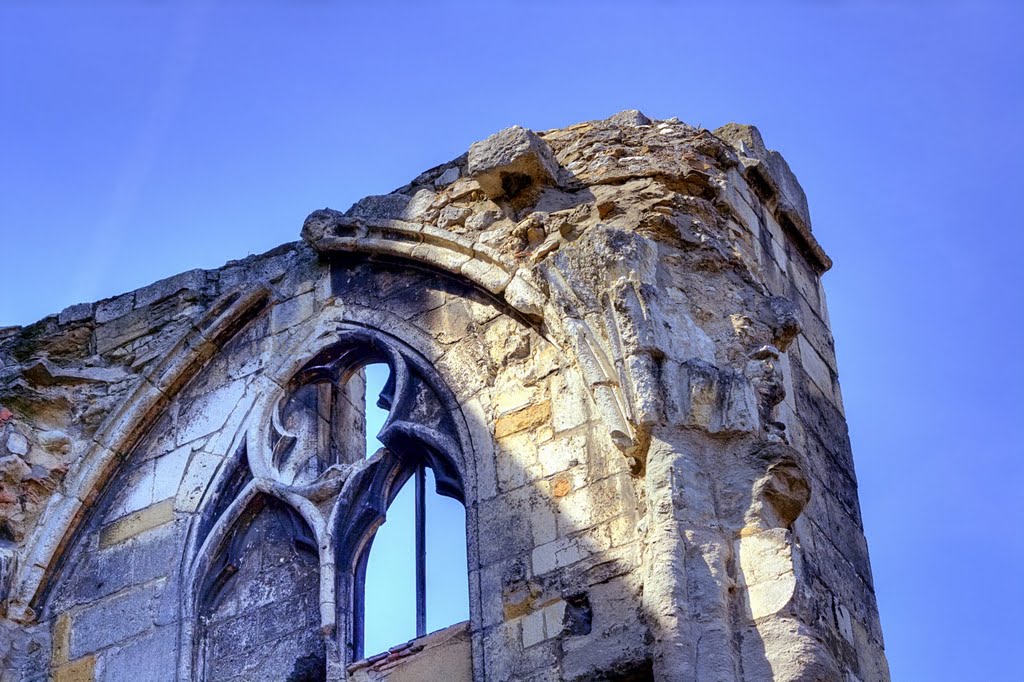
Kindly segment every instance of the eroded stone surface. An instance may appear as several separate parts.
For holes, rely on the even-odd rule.
[[[516,127],[498,133],[391,194],[367,197],[344,212],[326,208],[309,214],[299,242],[210,271],[195,270],[101,302],[73,306],[30,327],[0,329],[0,657],[8,679],[165,679],[422,679],[424,670],[447,679],[888,680],[821,277],[831,263],[812,234],[807,200],[788,165],[752,127],[731,124],[713,132],[632,111],[539,134]],[[427,452],[443,486],[466,505],[470,621],[363,662],[353,660],[359,548],[386,505],[378,472],[400,472],[409,452]],[[397,379],[387,399],[399,423],[380,436],[392,449],[365,458],[364,384],[351,356],[388,364]],[[308,383],[329,374],[335,388]]]
[[[468,155],[467,174],[478,183],[485,194],[492,199],[512,199],[531,188],[556,183],[558,167],[548,144],[532,131],[518,126],[513,126],[471,146]]]

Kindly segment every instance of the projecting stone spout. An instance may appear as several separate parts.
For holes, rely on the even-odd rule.
[[[484,193],[493,200],[504,198],[512,199],[531,186],[557,185],[558,164],[549,145],[532,131],[520,126],[512,126],[470,146],[468,160],[468,173],[477,182]]]

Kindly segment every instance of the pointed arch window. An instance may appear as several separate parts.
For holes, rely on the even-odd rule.
[[[341,325],[336,342],[317,353],[285,382],[284,390],[268,396],[250,421],[232,470],[224,472],[198,522],[190,573],[189,623],[198,624],[210,607],[202,599],[219,591],[201,586],[225,584],[220,576],[231,576],[239,546],[233,538],[245,531],[263,501],[281,509],[280,518],[295,520],[297,545],[307,549],[313,562],[308,573],[320,596],[309,601],[319,619],[319,628],[312,631],[333,638],[343,664],[360,660],[366,648],[365,626],[368,608],[376,619],[376,568],[366,589],[371,550],[382,551],[387,535],[380,530],[389,514],[395,526],[409,530],[397,544],[412,548],[412,637],[458,621],[468,613],[464,480],[468,473],[463,444],[470,440],[457,403],[427,361],[392,336],[362,327]],[[404,487],[412,494],[411,519],[402,520],[396,501]],[[203,650],[203,628],[188,625],[197,651]],[[391,645],[406,641],[399,630],[382,635]],[[191,677],[203,678],[205,672],[193,661]],[[368,449],[369,434],[375,432],[379,447]],[[434,553],[427,548],[434,541],[439,546]],[[394,588],[385,581],[382,589]]]

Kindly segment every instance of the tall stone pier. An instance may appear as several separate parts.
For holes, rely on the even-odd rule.
[[[27,327],[0,328],[0,656],[3,680],[462,680],[883,681],[888,675],[821,277],[832,264],[812,233],[806,197],[786,163],[751,126],[732,124],[710,131],[628,110],[609,118],[540,133],[517,127],[503,130],[390,194],[366,197],[347,210],[317,209],[304,220],[299,241],[210,270],[194,270],[100,302],[76,305]],[[397,493],[407,483],[465,505],[469,619],[377,653],[365,647],[367,555]],[[367,399],[387,411],[376,452],[366,453]],[[377,396],[366,389],[368,365],[384,366],[389,379]]]

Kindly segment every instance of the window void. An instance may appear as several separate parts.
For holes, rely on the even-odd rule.
[[[386,385],[390,372],[388,365],[381,363],[375,363],[364,366],[363,371],[365,383],[365,420],[366,458],[372,457],[383,445],[377,438],[388,415],[388,411],[378,405],[379,397]]]
[[[382,652],[395,645],[468,619],[468,576],[465,519],[465,509],[459,501],[437,494],[433,471],[421,463],[405,483],[388,508],[386,521],[375,533],[366,566],[363,599],[363,634],[356,641],[362,645],[355,653],[357,658]],[[388,379],[388,367],[384,365],[369,365],[365,368],[367,456],[372,456],[382,445],[375,439],[388,413],[377,406],[377,399]]]

